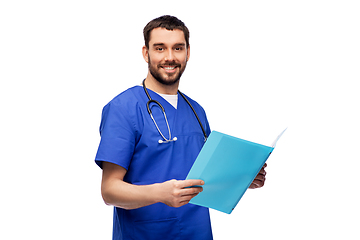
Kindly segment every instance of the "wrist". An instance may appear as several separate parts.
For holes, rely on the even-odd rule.
[[[162,198],[163,194],[161,194],[161,183],[154,183],[156,184],[149,185],[149,189],[148,193],[149,201],[153,202],[154,204],[159,202],[163,203],[163,199]]]

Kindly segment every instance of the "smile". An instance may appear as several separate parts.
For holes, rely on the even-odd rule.
[[[175,69],[179,66],[161,66],[162,70],[163,68],[165,72],[169,73],[173,73],[177,70]]]
[[[162,67],[167,70],[171,70],[175,69],[175,66],[171,66],[173,67]]]

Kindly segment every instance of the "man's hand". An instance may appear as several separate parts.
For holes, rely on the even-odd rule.
[[[161,202],[171,207],[180,207],[188,203],[194,197],[203,191],[202,187],[191,187],[194,186],[199,186],[204,185],[204,181],[200,180],[185,180],[181,181],[175,180],[171,180],[158,184],[159,196],[161,196],[160,202]]]
[[[267,166],[267,164],[265,163],[260,171],[254,180],[251,184],[249,188],[250,189],[254,189],[263,187],[265,182],[266,178],[265,179],[266,173],[265,169]]]

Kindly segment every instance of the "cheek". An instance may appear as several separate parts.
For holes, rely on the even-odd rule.
[[[186,67],[188,60],[187,56],[186,56],[181,63],[184,67],[185,65]]]
[[[183,63],[187,63],[188,59],[188,55],[186,54],[184,55],[183,55],[178,59]]]
[[[159,64],[160,62],[161,64],[161,59],[160,59],[156,56],[152,55],[150,59],[150,56],[148,56],[148,62],[150,65],[154,65],[155,66]]]

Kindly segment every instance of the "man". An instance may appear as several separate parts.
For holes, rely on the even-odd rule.
[[[149,22],[144,29],[145,45],[142,50],[144,59],[148,64],[148,74],[142,86],[136,86],[125,91],[116,97],[104,107],[100,129],[101,139],[95,162],[103,169],[102,186],[102,195],[106,204],[115,206],[114,211],[113,239],[182,239],[191,240],[212,239],[209,209],[187,203],[202,190],[201,185],[207,184],[200,179],[184,180],[202,147],[204,143],[204,135],[210,135],[210,129],[205,112],[200,105],[191,99],[178,93],[179,81],[188,61],[190,56],[189,31],[182,21],[172,16],[163,16]],[[265,180],[265,165],[250,187],[255,188],[262,187]],[[166,115],[161,111],[162,106]],[[198,116],[199,120],[195,117],[195,112]]]

